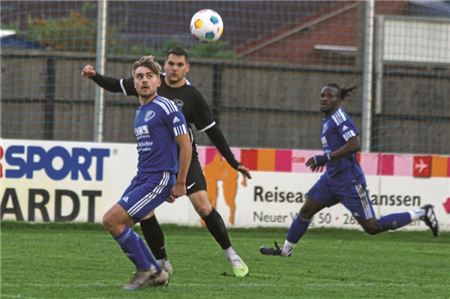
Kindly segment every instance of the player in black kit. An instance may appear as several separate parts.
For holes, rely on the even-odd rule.
[[[174,101],[182,111],[188,124],[193,148],[193,153],[186,184],[187,194],[196,211],[204,221],[209,231],[222,248],[231,266],[236,277],[243,277],[248,275],[249,269],[242,259],[235,251],[231,245],[227,230],[221,216],[210,204],[206,190],[206,181],[198,159],[198,155],[192,129],[192,123],[199,132],[205,132],[212,142],[231,166],[248,178],[251,178],[249,169],[237,161],[222,133],[216,125],[211,112],[202,94],[188,82],[185,76],[189,71],[188,53],[182,47],[174,47],[167,52],[164,67],[165,73],[161,75],[161,85],[156,92],[162,96]],[[146,240],[155,256],[166,270],[173,272],[172,267],[167,258],[164,246],[164,236],[155,215],[140,222],[142,230]],[[111,92],[121,92],[128,96],[137,96],[132,77],[125,79],[117,79],[101,75],[90,65],[86,65],[83,70],[82,75],[91,79],[101,87]]]

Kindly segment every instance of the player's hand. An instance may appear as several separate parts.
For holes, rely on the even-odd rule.
[[[168,199],[165,200],[171,203],[172,203],[176,200],[175,199],[186,194],[186,188],[185,183],[178,183],[178,182],[172,187],[171,192],[171,194]]]
[[[249,170],[247,167],[241,164],[239,164],[239,167],[238,165],[237,170],[243,174],[246,178],[250,179],[252,178]]]
[[[88,64],[83,69],[81,75],[86,78],[90,78],[96,75],[96,71],[94,67],[92,65]]]
[[[321,155],[317,155],[308,159],[309,160],[305,163],[307,167],[308,167],[314,172],[322,172],[323,169],[327,162],[330,161],[330,157],[329,153],[327,154]]]

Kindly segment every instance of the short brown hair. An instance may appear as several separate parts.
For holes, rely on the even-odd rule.
[[[183,48],[179,46],[177,46],[170,48],[166,53],[166,60],[170,54],[172,54],[176,56],[184,56],[187,62],[188,60],[189,62],[189,56],[187,51]]]
[[[135,61],[133,65],[132,73],[134,77],[134,74],[136,69],[141,66],[146,67],[152,71],[154,73],[159,76],[161,71],[161,67],[158,62],[155,61],[153,56],[144,56],[137,60]]]

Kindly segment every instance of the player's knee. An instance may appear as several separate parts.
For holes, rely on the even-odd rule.
[[[378,223],[369,223],[362,226],[365,232],[371,235],[375,235],[381,232],[382,232],[382,230]]]
[[[102,219],[102,223],[105,228],[107,229],[109,229],[107,228],[111,226],[111,222],[110,222],[111,220],[109,216],[107,215],[109,214],[105,214]]]
[[[205,190],[201,190],[199,191],[194,193],[189,196],[189,197],[194,208],[199,215],[199,216],[203,218],[210,214],[212,207],[210,202],[208,198],[208,194]]]
[[[299,212],[300,217],[302,217],[304,219],[312,219],[315,214],[315,212],[312,208],[305,204],[306,205],[303,205]]]
[[[301,218],[306,219],[312,219],[314,215],[314,214],[307,210],[306,211],[304,210],[300,210],[299,215]]]
[[[201,204],[203,205],[198,205],[195,207],[196,211],[201,218],[203,218],[207,216],[211,213],[212,209],[212,207],[208,204]]]
[[[105,213],[102,220],[103,225],[108,231],[112,231],[115,225],[114,218],[110,213]]]

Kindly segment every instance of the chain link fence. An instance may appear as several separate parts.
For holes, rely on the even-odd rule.
[[[333,81],[343,86],[358,85],[344,105],[361,129],[363,84],[366,15],[364,2],[350,1],[107,1],[106,55],[105,74],[114,77],[129,77],[132,62],[140,56],[152,54],[162,60],[167,49],[176,44],[187,48],[191,56],[191,70],[187,77],[205,96],[221,129],[232,146],[253,147],[318,149],[320,129],[319,95],[321,86]],[[1,1],[1,138],[94,141],[95,84],[80,76],[84,64],[95,64],[98,3],[79,1]],[[370,132],[360,132],[371,137],[371,151],[449,154],[450,149],[450,15],[448,2],[375,1],[374,20],[373,69],[371,120]],[[132,126],[137,99],[105,92],[103,140],[109,142],[134,142]],[[211,8],[220,13],[225,25],[225,32],[218,44],[200,44],[190,36],[189,23],[192,15],[201,8]],[[209,140],[201,133],[197,136],[200,144],[209,144]]]

